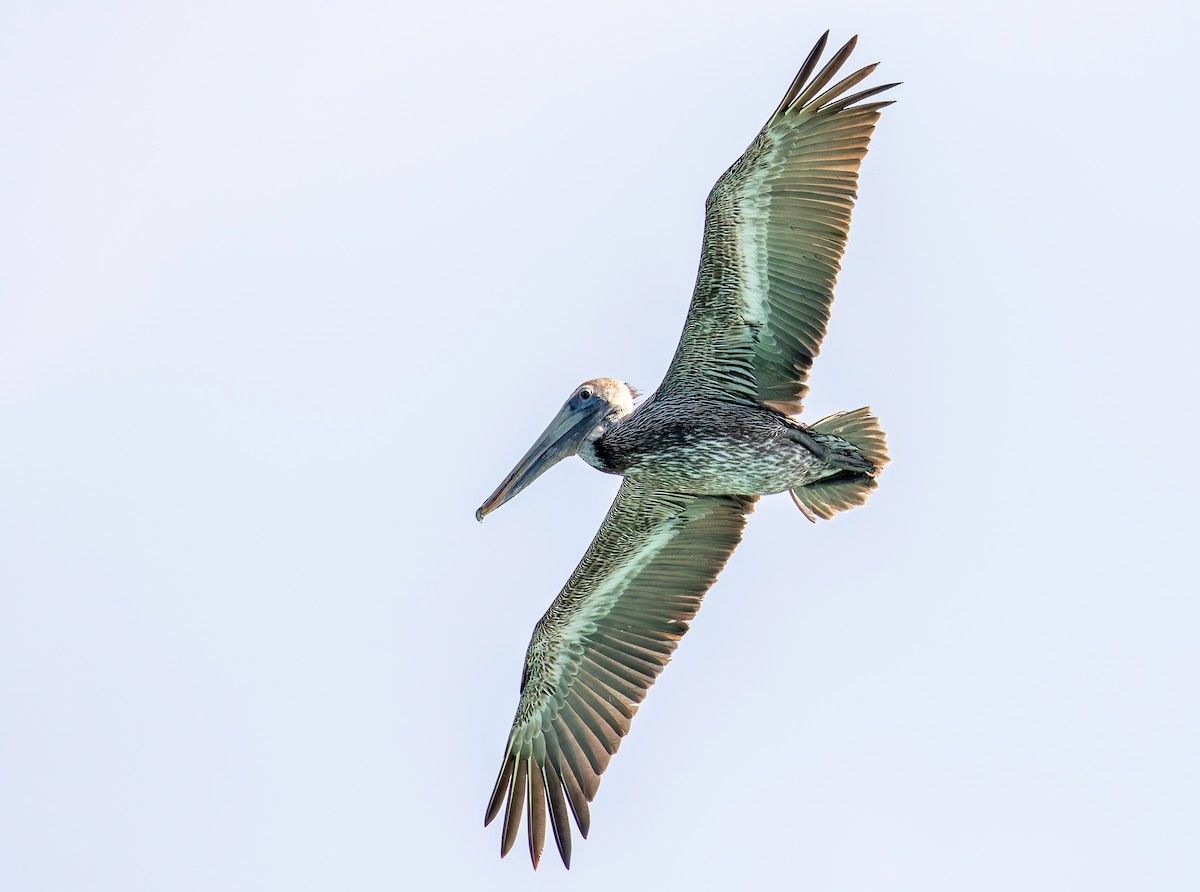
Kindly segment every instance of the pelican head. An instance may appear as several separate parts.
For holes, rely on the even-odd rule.
[[[476,512],[477,520],[482,521],[485,516],[515,496],[551,467],[564,458],[577,454],[584,443],[603,434],[610,423],[632,412],[635,393],[626,383],[610,378],[597,378],[585,382],[577,387],[542,434],[495,491]]]

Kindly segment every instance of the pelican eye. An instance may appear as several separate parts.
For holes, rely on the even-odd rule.
[[[584,388],[579,392],[579,396],[582,400],[586,401],[592,397],[592,391],[588,388]]]

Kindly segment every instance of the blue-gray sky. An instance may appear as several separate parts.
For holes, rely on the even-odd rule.
[[[1194,889],[1200,881],[1200,769],[1194,497],[1197,182],[1194,102],[1197,17],[1192,4],[915,3],[441,4],[207,3],[6,3],[0,11],[0,887],[24,890],[548,888],[563,881],[553,852],[533,876],[523,846],[501,863],[498,830],[480,826],[513,711],[527,636],[596,530],[618,482],[571,461],[479,525],[471,515],[579,380],[609,374],[652,389],[670,358],[691,292],[707,189],[758,130],[821,30],[860,35],[859,62],[882,61],[878,80],[903,80],[869,153],[829,336],[815,368],[809,418],[870,403],[888,429],[893,460],[867,507],[813,527],[783,498],[767,499],[606,775],[569,879],[576,889],[745,884],[829,890]]]

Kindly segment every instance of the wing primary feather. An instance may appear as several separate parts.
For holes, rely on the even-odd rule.
[[[854,36],[839,50],[834,55],[803,92],[794,100],[792,107],[799,109],[807,107],[813,97],[817,95],[836,74],[855,48],[858,36]]]
[[[577,778],[573,777],[569,782],[564,774],[563,777],[564,781],[563,786],[566,792],[569,805],[582,838],[586,839],[590,828],[590,809],[588,799]]]
[[[845,110],[856,102],[900,85],[901,81],[882,85],[864,90],[825,106],[822,110],[827,113],[835,113]],[[869,110],[873,111],[894,103],[895,99],[882,103],[877,103],[861,106],[855,106],[853,111],[858,112]]]
[[[554,742],[554,750],[562,755],[559,763],[565,770],[560,772],[576,822],[580,827],[582,835],[586,838],[590,815],[588,805],[589,798],[586,788],[596,778],[584,753],[571,734],[567,733],[560,739],[556,738]],[[569,732],[569,727],[562,730]]]
[[[816,110],[822,110],[825,104],[858,84],[877,69],[879,63],[873,63],[858,70],[840,81],[811,102],[811,106]]]
[[[773,120],[789,107],[817,65],[827,43],[830,32],[826,30],[811,50],[792,82],[780,104],[772,115],[770,120]]]
[[[538,866],[544,847],[547,813],[546,792],[542,770],[530,756],[528,763],[529,791],[528,825],[527,829],[531,858],[534,869]]]
[[[543,778],[549,805],[550,826],[560,855],[566,868],[570,870],[571,841],[568,809],[563,784],[552,763],[547,762],[543,768]]]
[[[489,825],[496,816],[505,798],[505,794],[514,769],[514,761],[511,755],[511,746],[506,754],[485,814],[485,827]]]
[[[505,821],[501,849],[501,857],[505,857],[514,845],[520,826],[527,783],[527,760],[517,758],[513,777],[511,782],[505,816]]]
[[[581,778],[583,757],[574,743],[568,736],[562,743],[552,729],[547,741],[550,758],[548,764],[554,765],[564,789],[572,812],[584,838],[588,835],[586,829],[590,822],[590,814],[587,797],[583,789]]]

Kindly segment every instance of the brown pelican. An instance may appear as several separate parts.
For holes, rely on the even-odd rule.
[[[741,158],[718,180],[707,199],[702,255],[692,301],[674,358],[659,389],[635,408],[632,388],[617,379],[599,378],[580,384],[519,463],[477,511],[478,520],[508,501],[559,460],[574,454],[603,472],[624,475],[618,494],[587,552],[533,632],[522,676],[519,703],[496,785],[487,806],[485,825],[504,809],[501,855],[510,851],[527,808],[530,852],[536,868],[544,845],[547,817],[564,864],[571,865],[570,813],[584,838],[589,828],[589,804],[642,699],[670,656],[739,539],[758,496],[787,491],[808,519],[825,518],[865,502],[887,457],[884,434],[867,408],[830,416],[809,426],[788,417],[800,412],[809,370],[824,335],[856,193],[857,173],[885,101],[863,102],[895,83],[844,95],[876,69],[868,65],[830,86],[857,42],[851,39],[814,75],[828,36],[826,31],[808,56],[775,111]]]

